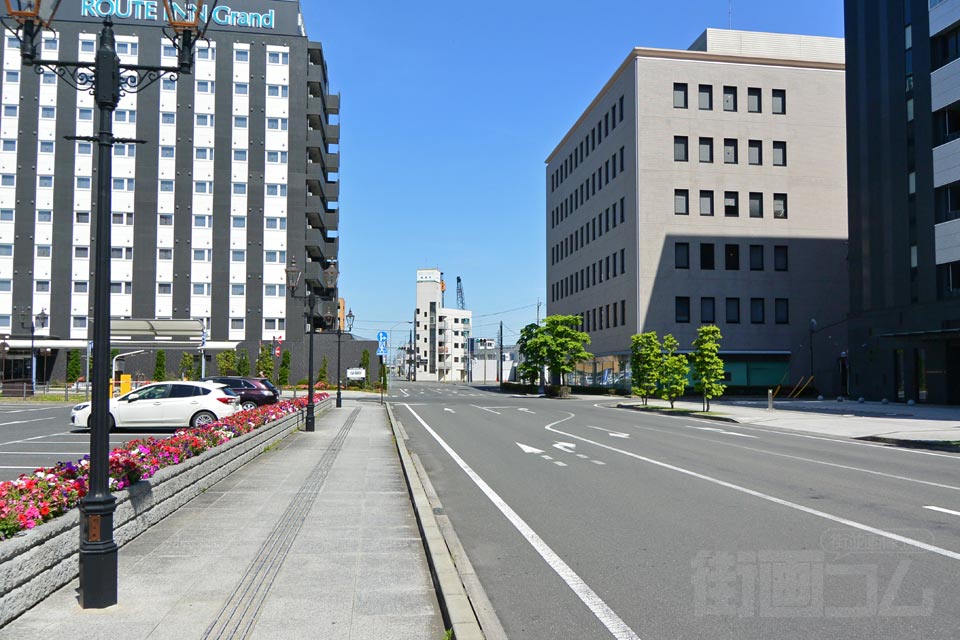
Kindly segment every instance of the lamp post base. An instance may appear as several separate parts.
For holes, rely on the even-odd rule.
[[[340,390],[338,386],[338,390],[336,396],[336,407],[341,409],[342,405],[342,398]]]
[[[81,517],[79,559],[79,596],[80,604],[83,609],[101,609],[116,605],[118,601],[118,547],[113,538],[113,520],[116,500],[111,494],[100,499],[82,500],[79,506]]]
[[[312,393],[308,406],[307,404],[307,410],[305,422],[305,432],[315,432],[315,420],[314,405],[312,397]]]

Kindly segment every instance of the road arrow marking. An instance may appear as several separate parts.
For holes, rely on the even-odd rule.
[[[531,410],[524,408],[519,408],[518,410],[526,413],[533,414],[536,413],[531,411]]]
[[[613,431],[603,428],[592,426],[586,426],[589,428],[606,432],[612,437],[623,438],[629,438],[630,435],[626,433]]]
[[[543,454],[545,451],[517,442],[517,446],[520,447],[523,452],[526,453]]]
[[[470,405],[472,406],[478,409],[479,409],[493,413],[497,415],[502,415],[497,411],[496,411],[490,408],[482,407],[475,405]]]
[[[558,442],[554,444],[553,443],[553,447],[558,449],[567,453],[574,454],[575,452],[576,445],[571,443]]]
[[[444,410],[445,412],[456,413],[453,409],[446,407],[444,407]]]

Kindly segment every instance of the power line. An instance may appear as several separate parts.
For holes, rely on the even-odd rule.
[[[481,318],[494,316],[501,315],[513,312],[531,308],[538,306],[538,302],[520,307],[503,311],[485,314],[473,316],[475,318]]]

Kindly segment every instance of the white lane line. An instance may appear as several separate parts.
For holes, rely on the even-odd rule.
[[[723,429],[712,427],[698,427],[696,426],[684,425],[690,428],[711,432],[715,432],[723,435],[743,437],[750,438],[756,438],[756,436],[727,431]]]
[[[26,409],[20,409],[8,411],[4,411],[0,410],[0,415],[4,415],[21,413],[26,412],[34,412],[54,410],[59,409],[64,409],[68,407],[64,406],[53,406],[51,407],[34,408]]]
[[[433,429],[413,410],[406,404],[409,411],[423,427],[439,444],[546,562],[583,602],[614,637],[620,640],[640,640],[637,635],[547,544]]]
[[[589,460],[593,463],[599,465],[605,465],[605,463],[601,461],[597,460]]]
[[[567,466],[566,463],[559,461],[554,461],[553,463],[558,466],[565,467],[563,466]]]
[[[789,459],[865,473],[893,479],[901,480],[951,490],[960,491],[960,486],[956,486],[933,482],[851,466],[834,463],[781,453],[758,448],[735,444],[712,439],[701,438],[694,435],[688,435],[654,427],[635,427],[640,429],[673,435],[679,437],[687,438],[703,442],[746,450]]]
[[[743,423],[737,423],[737,428],[765,433],[827,441],[835,443],[876,448],[886,451],[948,458],[960,461],[960,455],[956,455],[906,448],[895,447],[888,445],[871,443],[838,437],[825,437],[793,432],[785,430],[777,430],[747,425]],[[617,411],[637,413],[631,410],[597,404],[593,407]],[[658,414],[662,417],[677,419],[678,417],[665,414]],[[694,418],[692,420],[707,421]],[[692,419],[686,416],[686,420]]]
[[[26,420],[22,420],[0,423],[0,427],[22,424],[44,421],[59,419],[63,419],[56,416],[51,416],[49,417],[39,418]]]
[[[475,408],[479,409],[493,413],[497,415],[501,415],[500,413],[490,408],[481,407],[476,405],[469,405]]]
[[[960,516],[960,512],[947,509],[935,506],[925,506],[922,508],[930,510],[944,513],[956,516]]]
[[[28,469],[32,470],[36,467],[28,466],[0,466],[0,469]]]
[[[543,455],[539,456],[546,460],[552,460],[554,459],[550,456],[545,454]]]
[[[861,523],[814,509],[706,475],[614,447],[555,429],[554,426],[574,417],[573,413],[567,418],[547,425],[545,429],[554,433],[579,440],[667,469],[727,488],[834,522],[909,545],[955,560],[960,560],[960,553],[945,549]]]
[[[410,396],[409,392],[405,389],[399,389],[400,392],[404,394],[404,397],[410,397]]]
[[[32,451],[28,452],[24,451],[0,451],[0,455],[52,455],[56,456],[67,455],[86,455],[89,451],[74,452],[72,451],[58,451],[54,452],[44,451]],[[70,444],[76,444],[75,442]]]

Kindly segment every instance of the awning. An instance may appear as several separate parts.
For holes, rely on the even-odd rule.
[[[200,350],[200,340],[181,341],[152,339],[119,339],[115,337],[111,341],[111,347],[153,350],[165,349]],[[73,349],[85,351],[88,344],[86,340],[61,340],[45,338],[38,338],[33,341],[33,348],[39,350],[48,348],[54,350]],[[241,341],[208,341],[203,348],[206,352],[211,352],[235,350]],[[11,351],[29,351],[31,344],[30,338],[6,339],[6,343]]]
[[[113,340],[124,336],[137,337],[144,337],[148,336],[161,339],[178,339],[202,338],[204,330],[203,321],[190,319],[111,319],[110,333]]]

